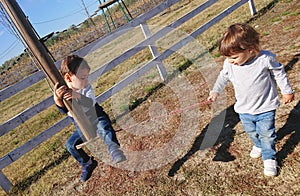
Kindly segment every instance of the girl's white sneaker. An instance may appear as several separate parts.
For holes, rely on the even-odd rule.
[[[255,146],[254,145],[250,153],[250,157],[253,158],[257,158],[261,157],[262,153],[262,149]]]
[[[264,160],[264,175],[268,176],[272,176],[273,177],[277,175],[277,162],[276,160],[268,159],[269,160]]]

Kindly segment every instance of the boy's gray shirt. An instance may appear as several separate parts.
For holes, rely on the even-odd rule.
[[[214,86],[211,92],[216,92],[220,94],[229,81],[233,84],[236,100],[234,107],[235,111],[239,113],[258,114],[276,109],[280,104],[278,97],[277,84],[282,94],[292,94],[293,92],[283,66],[276,60],[276,55],[268,51],[262,50],[256,58],[240,66],[230,64],[227,59],[224,62],[223,69],[220,73]]]

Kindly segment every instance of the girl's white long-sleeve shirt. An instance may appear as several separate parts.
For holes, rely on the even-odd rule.
[[[279,107],[280,103],[278,97],[277,84],[282,94],[292,94],[293,92],[283,66],[276,60],[276,55],[268,51],[262,50],[257,57],[244,64],[239,66],[229,63],[227,59],[224,62],[223,68],[219,75],[211,92],[216,92],[220,94],[227,84],[231,82],[234,88],[236,101],[234,108],[237,113],[258,114],[273,110]]]

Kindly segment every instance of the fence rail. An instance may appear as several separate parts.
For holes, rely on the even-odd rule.
[[[132,73],[127,77],[120,81],[97,97],[97,102],[102,103],[113,95],[117,93],[122,89],[146,73],[152,68],[188,43],[225,17],[244,4],[248,2],[249,4],[251,15],[256,13],[253,0],[241,0],[226,9],[209,21],[181,40],[176,43],[164,52],[160,54],[155,53],[152,60]],[[154,42],[199,14],[207,8],[211,6],[219,0],[209,0],[197,7],[193,10],[159,31],[153,35],[145,34],[145,39],[141,42],[114,59],[102,66],[91,74],[89,79],[92,81],[95,80],[121,63],[143,49],[149,46],[153,46]],[[57,133],[71,123],[69,119],[65,117],[54,125],[41,133],[24,144],[5,155],[0,160],[0,185],[5,192],[8,192],[12,185],[8,178],[2,173],[2,169],[14,162],[25,154]],[[101,47],[127,32],[133,28],[141,25],[141,29],[145,25],[147,21],[173,5],[179,2],[179,0],[166,0],[146,13],[134,19],[130,22],[122,26],[111,33],[106,35],[74,53],[80,56],[84,56],[93,51],[97,48]],[[6,122],[0,125],[0,137],[49,107],[54,104],[52,95],[33,107],[27,109]],[[2,101],[40,81],[45,78],[45,74],[41,71],[39,71],[17,83],[0,91],[0,101]],[[60,65],[60,61],[56,62],[56,66]],[[163,69],[162,64],[157,67]]]

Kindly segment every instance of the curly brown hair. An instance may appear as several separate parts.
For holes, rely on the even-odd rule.
[[[257,54],[258,54],[260,49],[259,44],[259,38],[260,36],[258,32],[248,24],[244,24],[236,23],[227,28],[226,32],[224,33],[222,38],[219,44],[219,48],[220,54],[226,56],[230,56],[237,53],[240,53],[246,50],[252,50]]]

